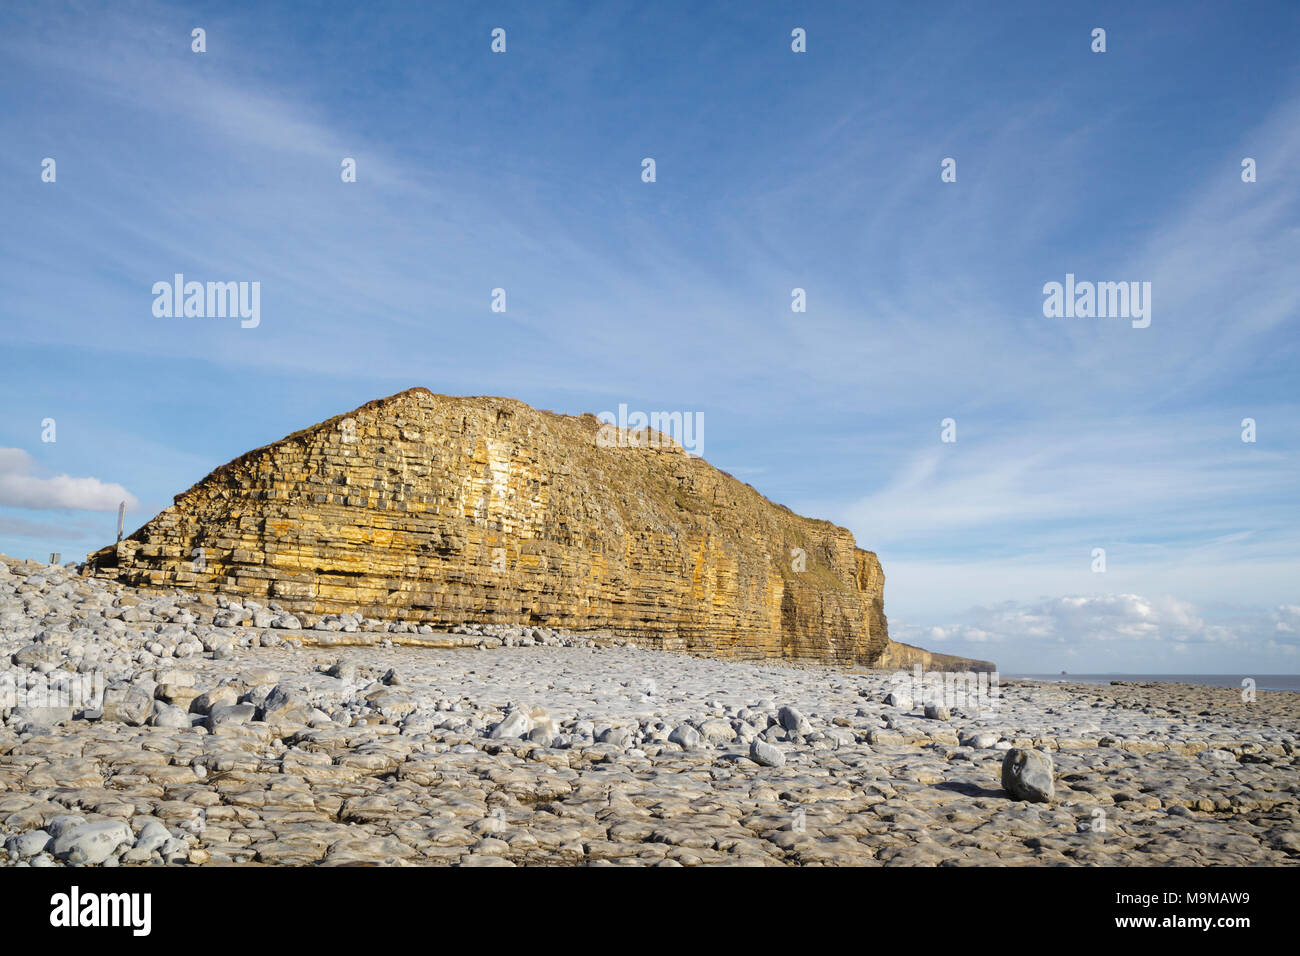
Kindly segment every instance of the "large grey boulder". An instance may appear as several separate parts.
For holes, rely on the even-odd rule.
[[[914,700],[908,695],[899,691],[894,691],[886,696],[885,701],[887,705],[903,711],[911,711],[914,706]]]
[[[56,647],[43,644],[31,644],[24,647],[12,655],[11,659],[14,665],[29,669],[35,669],[43,665],[50,667],[57,666],[62,659],[62,652]]]
[[[50,727],[73,720],[74,714],[73,707],[46,706],[16,708],[12,715],[12,723],[18,726],[30,725],[38,727]]]
[[[597,741],[622,748],[627,747],[631,742],[633,735],[632,728],[625,726],[613,726],[604,730],[599,736]]]
[[[189,714],[179,707],[159,702],[156,707],[150,722],[154,727],[169,729],[187,729],[193,725]]]
[[[133,847],[147,854],[159,849],[171,838],[171,834],[161,822],[155,819],[150,819],[143,825]]]
[[[785,763],[785,754],[775,745],[756,738],[750,745],[750,759],[763,766],[774,767],[783,767]]]
[[[44,830],[33,830],[9,838],[5,843],[5,847],[11,856],[20,859],[27,859],[45,851],[52,839],[51,835]]]
[[[787,732],[796,734],[800,736],[806,736],[813,731],[810,723],[799,710],[792,706],[785,706],[780,709],[778,716],[779,723]]]
[[[55,839],[52,849],[54,856],[70,863],[98,865],[108,859],[119,846],[134,844],[134,836],[129,826],[120,821],[101,821],[72,827]]]
[[[220,727],[229,724],[235,725],[247,723],[256,716],[256,708],[251,704],[234,704],[234,705],[214,707],[209,713],[207,723],[209,730],[215,730]]]
[[[151,715],[153,708],[153,695],[140,687],[119,682],[109,686],[104,690],[101,720],[114,721],[133,726],[142,726]]]
[[[698,729],[703,739],[712,745],[720,746],[735,740],[736,734],[729,721],[721,719],[712,719],[701,722]]]
[[[267,696],[262,708],[262,720],[270,724],[283,725],[305,724],[310,716],[312,708],[306,700],[283,685],[277,685]]]
[[[533,729],[533,722],[526,709],[521,707],[511,710],[492,732],[492,738],[521,738]]]
[[[192,701],[189,708],[192,713],[206,715],[215,707],[232,705],[238,701],[238,691],[231,685],[222,685],[198,696]]]
[[[691,750],[699,748],[702,743],[701,735],[696,729],[688,724],[682,724],[672,731],[668,738],[670,742],[678,744],[685,750]]]
[[[948,721],[951,717],[951,713],[948,707],[941,703],[935,702],[925,704],[924,714],[927,719],[943,721]]]
[[[1044,751],[1014,748],[1007,751],[1002,766],[1002,785],[1014,799],[1035,802],[1050,802],[1054,795],[1054,771],[1052,757]]]

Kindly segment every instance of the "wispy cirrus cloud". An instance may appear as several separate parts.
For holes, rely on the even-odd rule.
[[[1273,432],[1268,443],[1243,442],[1239,418],[1230,412],[1199,411],[1137,418],[1127,414],[1109,420],[1081,419],[1008,427],[978,416],[957,420],[957,441],[941,443],[939,422],[934,423],[930,444],[914,448],[883,488],[837,511],[836,516],[867,541],[889,550],[906,544],[914,550],[936,545],[952,556],[959,548],[985,554],[1037,554],[1049,545],[1104,546],[1111,542],[1186,540],[1189,546],[1253,533],[1281,538],[1300,553],[1300,517],[1286,507],[1298,492],[1297,464],[1288,444],[1294,439],[1286,408],[1261,406],[1258,413]]]

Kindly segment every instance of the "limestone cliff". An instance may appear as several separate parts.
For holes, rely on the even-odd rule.
[[[857,548],[848,530],[795,514],[670,442],[643,441],[628,447],[602,447],[595,416],[572,417],[537,410],[512,399],[441,396],[418,387],[374,402],[241,456],[211,473],[128,539],[90,555],[90,567],[139,587],[176,586],[274,602],[301,614],[359,611],[368,616],[449,625],[466,622],[544,625],[578,631],[604,630],[654,646],[738,658],[790,658],[869,666],[895,663],[883,607],[884,574],[875,554]],[[794,548],[806,554],[802,570],[795,570]]]

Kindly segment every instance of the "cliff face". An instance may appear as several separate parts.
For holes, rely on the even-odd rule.
[[[857,548],[848,530],[797,515],[671,443],[602,448],[595,416],[570,417],[539,411],[512,399],[447,397],[412,388],[248,453],[211,473],[128,539],[89,557],[94,568],[138,587],[176,586],[276,602],[300,614],[360,611],[368,616],[449,625],[466,622],[538,624],[578,631],[602,629],[655,646],[739,658],[790,658],[863,665],[890,661],[881,565],[874,554]],[[798,571],[793,548],[807,555]]]

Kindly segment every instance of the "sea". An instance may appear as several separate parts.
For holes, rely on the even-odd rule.
[[[1196,685],[1240,688],[1244,679],[1249,678],[1255,680],[1255,689],[1262,691],[1300,691],[1300,674],[1161,674],[1091,674],[1057,673],[1053,674],[1003,674],[1002,678],[1031,680],[1046,682],[1066,682],[1092,684],[1108,684],[1113,681],[1182,683]]]

